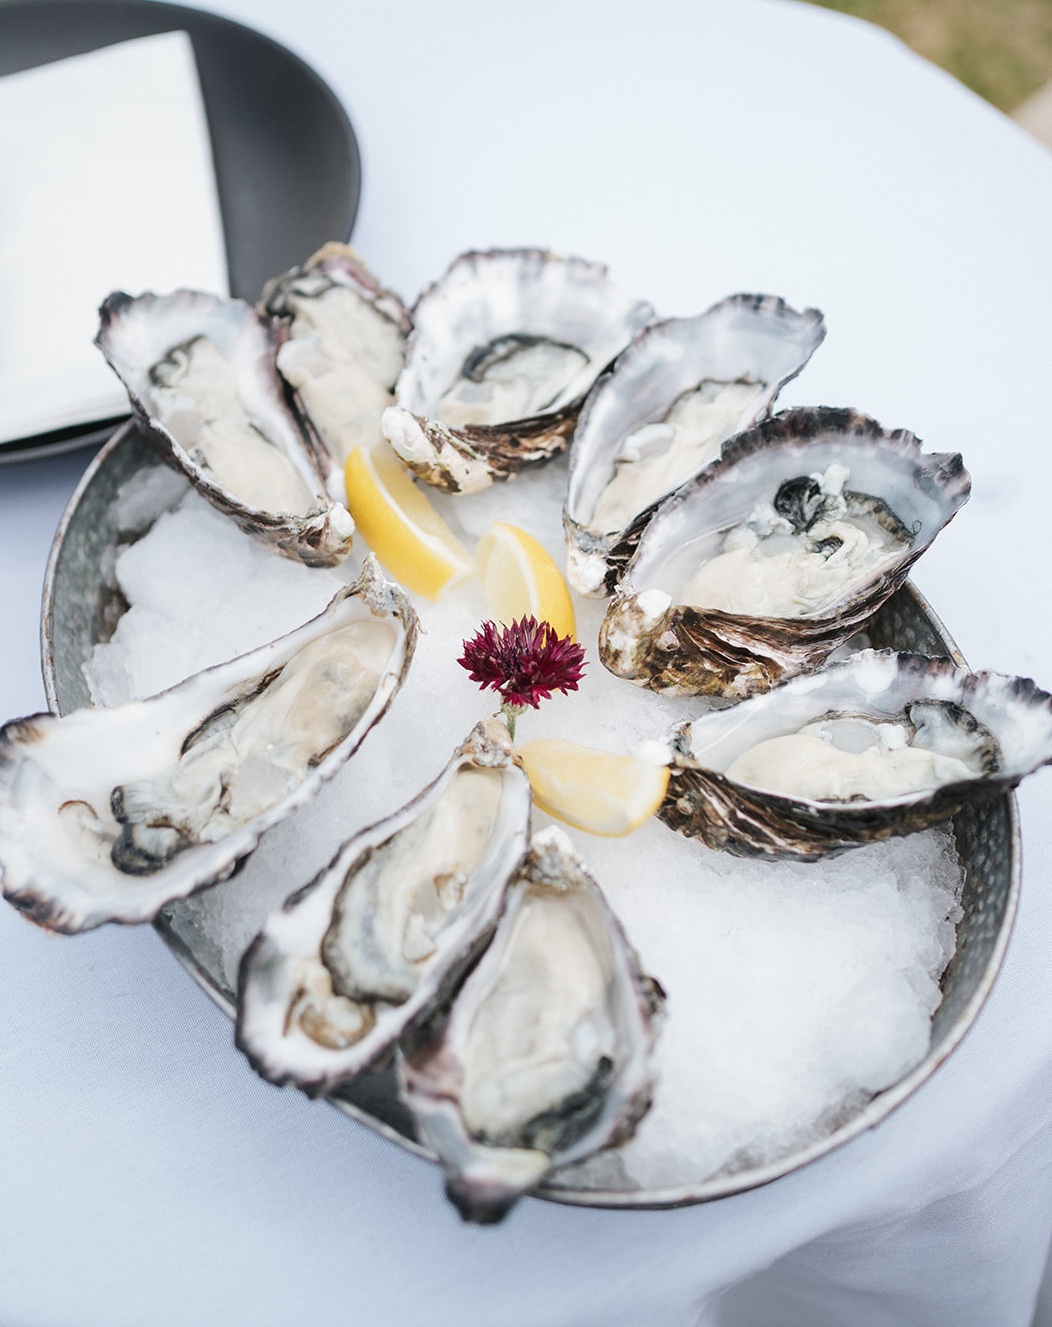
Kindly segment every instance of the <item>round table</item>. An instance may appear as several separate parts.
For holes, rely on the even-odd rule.
[[[1,908],[0,1321],[25,1327],[282,1326],[310,1322],[405,1327],[1027,1327],[1052,1231],[1052,890],[1052,775],[1039,772],[1020,791],[1025,858],[1022,905],[1004,969],[975,1027],[944,1068],[884,1124],[819,1162],[765,1188],[702,1206],[662,1212],[609,1212],[525,1200],[500,1229],[465,1228],[444,1200],[436,1170],[326,1107],[260,1081],[233,1047],[231,1027],[147,929],[108,927],[73,940],[52,938]],[[1007,119],[875,27],[787,0],[652,4],[397,0],[353,7],[331,0],[227,0],[217,11],[261,29],[312,62],[346,104],[362,143],[364,190],[355,243],[380,278],[410,298],[468,247],[536,244],[607,261],[617,282],[668,315],[697,313],[733,290],[768,291],[825,310],[829,339],[779,403],[849,405],[919,434],[931,450],[961,450],[973,477],[973,499],[924,558],[914,578],[973,664],[1052,682],[1052,637],[1045,580],[1052,563],[1052,435],[1047,400],[1052,351],[1052,156]],[[40,586],[52,533],[89,453],[0,468],[0,711],[6,717],[43,708],[37,637]]]

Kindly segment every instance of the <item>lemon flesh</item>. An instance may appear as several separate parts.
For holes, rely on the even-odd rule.
[[[526,616],[549,622],[560,637],[574,637],[576,627],[574,610],[566,582],[551,556],[535,538],[520,528],[504,522],[497,522],[480,538],[475,555],[476,566],[489,610],[497,621],[507,625]]]
[[[529,778],[535,805],[557,819],[593,834],[607,836],[623,836],[640,827],[659,807],[665,795],[669,780],[669,769],[631,756],[600,751],[561,738],[540,738],[525,743],[516,748]]]
[[[385,447],[358,446],[349,453],[345,467],[347,504],[358,530],[389,574],[405,587],[432,600],[469,578],[475,570],[472,558],[414,482],[394,453]]]

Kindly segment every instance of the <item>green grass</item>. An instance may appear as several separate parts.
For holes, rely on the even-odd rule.
[[[920,54],[939,65],[1003,111],[1010,112],[1052,78],[1052,0],[810,0],[814,3],[874,22],[894,33]]]

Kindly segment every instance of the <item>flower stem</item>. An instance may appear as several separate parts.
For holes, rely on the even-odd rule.
[[[519,716],[525,712],[525,706],[520,705],[504,704],[498,712],[499,715],[503,716],[508,728],[510,738],[514,743],[516,721]]]

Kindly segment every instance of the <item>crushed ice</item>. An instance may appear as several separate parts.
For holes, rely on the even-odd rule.
[[[941,829],[860,849],[818,865],[753,862],[709,851],[654,822],[624,840],[573,834],[642,957],[669,994],[668,1015],[660,1042],[660,1080],[655,1105],[620,1158],[632,1181],[648,1189],[696,1183],[720,1171],[772,1161],[822,1136],[833,1122],[906,1074],[927,1052],[941,973],[953,952],[961,882],[952,836]],[[109,643],[97,647],[84,672],[99,704],[149,693],[291,629],[323,608],[339,584],[356,574],[361,555],[340,571],[314,571],[269,552],[191,493],[181,498],[148,474],[125,489],[122,528],[133,530],[164,508],[150,532],[121,552],[113,572],[130,606]],[[476,721],[494,708],[455,663],[462,642],[487,614],[479,587],[472,582],[438,605],[416,601],[425,628],[406,686],[353,760],[307,809],[271,832],[237,878],[179,905],[174,923],[218,981],[234,991],[239,957],[268,912],[328,861],[341,840],[404,803],[437,774]],[[701,702],[658,697],[616,680],[599,665],[594,644],[605,604],[577,599],[578,635],[589,656],[580,692],[548,702],[519,720],[521,738],[557,735],[615,751],[631,751],[699,710]],[[460,501],[434,493],[431,499],[469,547],[498,518],[523,526],[563,562],[560,515],[566,459],[533,474]]]

